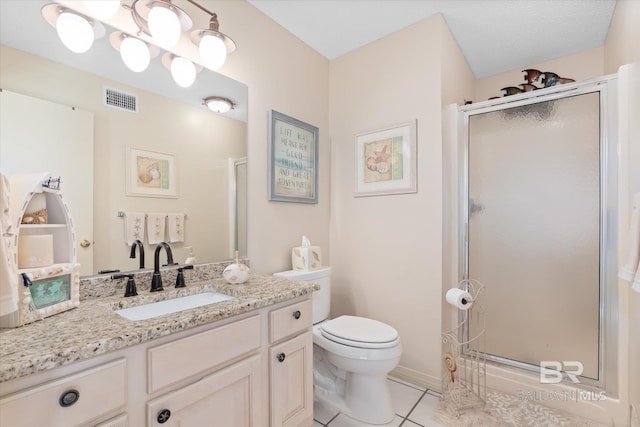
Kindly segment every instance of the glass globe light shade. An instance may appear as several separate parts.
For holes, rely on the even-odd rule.
[[[148,47],[142,40],[132,37],[127,37],[122,40],[120,47],[120,54],[123,61],[129,69],[135,72],[142,72],[147,68],[150,62],[150,52]]]
[[[171,62],[171,73],[174,80],[178,85],[185,88],[190,86],[194,83],[196,76],[196,69],[194,64],[189,60],[185,58],[181,57],[175,57]]]
[[[206,102],[207,107],[212,111],[219,113],[224,113],[230,110],[231,107],[229,103],[224,100],[220,99],[211,99]]]
[[[212,70],[217,70],[223,65],[226,60],[227,53],[226,46],[221,38],[211,35],[206,35],[201,39],[199,47],[200,56],[205,66]]]
[[[72,51],[76,53],[83,53],[90,49],[94,40],[94,33],[91,24],[84,18],[76,14],[68,12],[63,12],[58,17],[56,21],[56,29],[59,37],[65,46]]]
[[[114,16],[117,12],[120,6],[120,0],[84,0],[84,4],[91,13],[97,18],[101,20],[109,19]]]
[[[160,46],[167,48],[174,46],[179,40],[181,32],[181,27],[179,18],[174,12],[167,8],[159,6],[154,6],[149,12],[147,21],[151,35]]]

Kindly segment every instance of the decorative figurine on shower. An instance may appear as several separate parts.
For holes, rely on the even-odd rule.
[[[509,96],[514,95],[520,93],[522,93],[524,90],[514,86],[508,86],[510,87],[505,87],[500,90],[506,91],[504,96]]]
[[[554,86],[557,84],[560,77],[558,74],[551,72],[543,72],[544,76],[541,81],[541,82],[544,86],[545,87],[549,87]]]
[[[518,94],[524,92],[528,92],[543,88],[551,87],[560,84],[565,84],[575,82],[575,79],[560,77],[557,73],[548,71],[542,71],[535,69],[526,69],[521,71],[525,73],[524,78],[526,83],[520,84],[517,86],[506,86],[500,90],[505,91],[504,97]],[[533,84],[539,80],[542,86],[537,86]],[[491,97],[489,100],[499,98],[497,97]]]
[[[522,71],[525,72],[524,80],[529,84],[531,84],[539,79],[542,73],[541,71],[534,69],[526,69]]]

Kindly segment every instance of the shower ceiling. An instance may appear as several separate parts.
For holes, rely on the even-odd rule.
[[[253,5],[328,59],[334,59],[346,53],[437,13],[442,13],[451,31],[461,48],[476,78],[481,78],[604,45],[616,0],[247,0]]]

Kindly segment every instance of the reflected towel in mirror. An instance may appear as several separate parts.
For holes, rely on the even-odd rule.
[[[181,213],[172,213],[167,215],[168,228],[169,242],[173,243],[176,242],[184,242],[184,234],[185,214]]]
[[[147,228],[148,244],[157,244],[165,240],[165,235],[166,213],[147,213]]]
[[[144,241],[145,231],[145,218],[146,214],[139,212],[127,212],[124,214],[125,220],[125,239],[128,246],[131,246],[135,240]]]
[[[9,181],[4,175],[0,174],[0,317],[15,312],[18,308],[18,274],[14,256],[16,250],[14,244],[14,235],[13,226],[10,213],[10,192]]]

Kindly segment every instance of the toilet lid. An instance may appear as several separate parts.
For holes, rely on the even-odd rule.
[[[399,339],[397,331],[390,326],[378,321],[371,319],[353,316],[341,316],[337,318],[326,322],[321,327],[322,335],[326,338],[338,343],[363,348],[387,348],[395,346]]]

